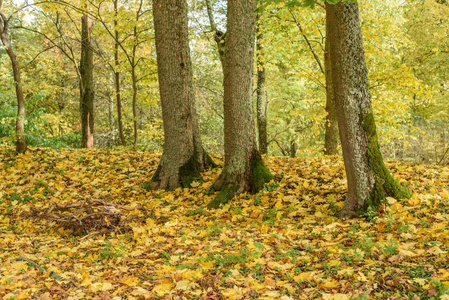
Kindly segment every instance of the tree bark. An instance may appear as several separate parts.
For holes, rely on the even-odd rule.
[[[329,36],[333,37],[330,47],[330,55],[335,102],[337,110],[339,129],[348,184],[348,193],[342,209],[337,215],[341,218],[358,216],[369,208],[376,209],[384,200],[386,196],[398,198],[403,198],[411,196],[411,192],[400,186],[387,169],[383,161],[378,142],[368,83],[367,71],[364,54],[358,7],[357,2],[344,2],[333,5],[326,3],[326,10],[328,18],[333,26],[329,26]]]
[[[87,14],[83,14],[82,19],[81,53],[80,70],[81,75],[80,88],[80,102],[81,124],[82,125],[81,132],[81,148],[93,148],[94,117],[94,107],[93,103],[94,101],[93,78],[93,52],[91,46],[91,30],[92,22]]]
[[[117,115],[119,134],[120,140],[122,145],[126,147],[126,142],[123,131],[122,114],[121,96],[120,89],[120,73],[118,70],[120,62],[119,61],[119,55],[118,51],[119,45],[119,32],[117,28],[118,26],[117,16],[118,14],[118,0],[114,0],[114,9],[115,17],[114,21],[115,33],[114,53],[115,71],[115,87],[116,93]]]
[[[212,187],[221,191],[214,200],[208,204],[208,208],[215,208],[226,202],[237,194],[246,191],[255,193],[262,189],[264,183],[270,181],[273,177],[264,164],[256,145],[255,134],[254,114],[252,102],[252,77],[254,53],[255,27],[255,1],[245,0],[229,0],[227,10],[227,29],[223,59],[224,81],[224,139],[225,163],[221,174]]]
[[[15,139],[16,151],[19,153],[25,153],[27,147],[25,137],[24,127],[25,117],[25,102],[23,93],[22,84],[18,59],[12,48],[9,37],[9,20],[4,14],[2,10],[3,1],[0,0],[0,37],[8,55],[11,61],[13,72],[18,107],[16,125],[16,133]]]
[[[225,44],[225,36],[226,34],[218,30],[214,19],[212,7],[210,0],[205,0],[206,2],[207,11],[211,29],[214,35],[214,39],[217,45],[217,48],[219,53],[219,57],[222,67],[223,68],[224,68],[224,64],[223,60],[224,58]]]
[[[199,132],[194,103],[194,93],[192,77],[193,72],[190,55],[188,31],[187,0],[153,0],[153,9],[160,94],[163,118],[164,134],[164,142],[163,153],[157,170],[151,180],[151,188],[171,190],[180,187],[189,187],[192,181],[201,179],[200,171],[205,168],[207,159],[203,150]]]
[[[332,71],[330,57],[330,44],[332,43],[331,39],[336,37],[329,35],[330,26],[332,27],[331,21],[328,17],[326,20],[326,38],[325,42],[324,63],[325,74],[326,88],[326,104],[325,108],[326,112],[325,129],[325,136],[324,155],[334,155],[339,154],[337,150],[339,137],[338,126],[337,114],[335,105],[334,100],[334,96],[332,80]]]
[[[133,47],[132,53],[131,68],[132,87],[133,91],[132,102],[133,117],[134,139],[133,144],[135,148],[137,146],[138,138],[138,125],[137,104],[137,94],[138,90],[137,86],[136,67],[137,65],[135,61],[136,56],[137,44],[137,28],[138,27],[134,26],[133,30],[135,38],[136,38],[136,42]],[[139,21],[139,13],[137,13],[136,21]]]
[[[295,158],[296,156],[297,149],[297,145],[295,141],[291,141],[290,144],[290,156],[291,158]]]
[[[257,122],[258,128],[259,146],[259,150],[261,154],[268,154],[267,125],[267,114],[268,106],[266,94],[266,76],[265,57],[263,43],[263,34],[260,28],[260,23],[257,26],[257,34],[256,32],[257,40],[256,46],[257,64],[257,106]],[[260,13],[257,17],[257,21],[260,21]]]
[[[134,59],[135,56],[133,56],[133,64],[131,67],[132,87],[133,91],[132,100],[133,122],[134,135],[133,146],[135,147],[137,146],[138,138],[138,128],[137,101],[137,79],[135,70]]]

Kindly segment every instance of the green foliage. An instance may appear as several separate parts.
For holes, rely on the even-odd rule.
[[[27,99],[26,106],[27,113],[25,119],[25,133],[28,146],[35,146],[57,148],[76,148],[79,144],[79,133],[71,133],[56,135],[51,135],[47,129],[50,125],[48,121],[43,117],[46,113],[46,108],[41,107],[35,108],[37,103],[43,100],[47,96],[43,94],[36,94]],[[0,101],[0,139],[9,143],[12,143],[15,135],[15,127],[17,108],[17,106],[12,98],[8,101]]]

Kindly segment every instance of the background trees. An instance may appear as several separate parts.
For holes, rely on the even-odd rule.
[[[16,151],[20,153],[24,153],[27,147],[26,145],[24,125],[25,119],[25,102],[23,93],[22,82],[20,73],[20,69],[19,62],[17,56],[12,47],[10,36],[10,21],[11,17],[7,17],[3,10],[3,0],[0,0],[0,38],[5,49],[11,61],[12,68],[15,88],[17,101],[17,117],[16,124],[15,137]]]
[[[427,1],[408,4],[390,0],[380,2],[376,0],[360,4],[361,20],[373,106],[378,126],[380,144],[385,157],[444,163],[447,159],[447,102],[446,33],[447,5],[434,1]],[[111,146],[124,143],[135,144],[137,131],[137,146],[161,151],[163,143],[161,110],[158,104],[158,91],[152,14],[148,3],[137,1],[117,2],[117,14],[114,10],[114,1],[90,1],[93,38],[92,42],[96,117],[95,146]],[[326,141],[326,97],[326,78],[321,69],[325,69],[325,11],[320,5],[313,9],[287,6],[280,2],[272,1],[260,11],[259,31],[264,37],[259,44],[263,49],[266,77],[265,93],[267,106],[267,144],[269,154],[302,156],[322,155]],[[78,98],[79,73],[72,62],[81,60],[81,11],[75,9],[81,3],[71,1],[71,6],[47,3],[23,10],[11,18],[10,35],[13,40],[12,47],[21,62],[21,73],[26,83],[23,87],[25,105],[28,111],[24,124],[27,140],[32,145],[79,146],[81,131]],[[205,1],[188,1],[195,94],[198,108],[198,120],[205,147],[216,153],[223,152],[223,141],[222,72],[216,43],[211,32]],[[0,51],[2,124],[0,129],[5,141],[9,141],[15,131],[16,97],[11,62],[3,47]],[[218,31],[226,32],[226,1],[210,0]],[[262,64],[254,59],[253,100],[256,106],[257,97],[256,72]],[[118,108],[117,95],[120,95],[121,114],[119,119]],[[120,94],[116,90],[116,82],[120,83]],[[135,84],[132,73],[134,64]],[[120,73],[120,80],[113,75]],[[16,2],[16,8],[23,4]]]

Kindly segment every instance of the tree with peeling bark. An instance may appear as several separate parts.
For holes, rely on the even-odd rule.
[[[91,33],[92,21],[87,13],[84,13],[81,19],[82,24],[81,41],[81,49],[80,72],[81,77],[80,84],[80,99],[81,129],[81,147],[86,148],[93,148],[94,116],[94,98],[93,75],[93,51],[91,45]]]
[[[164,142],[163,153],[156,171],[151,180],[150,188],[172,190],[181,187],[189,187],[193,181],[201,179],[201,171],[214,164],[202,147],[194,101],[194,93],[192,75],[192,65],[190,57],[187,10],[187,0],[153,0],[153,9],[160,96],[163,116],[164,136]]]
[[[412,193],[400,185],[392,176],[385,165],[380,151],[372,107],[367,75],[359,16],[358,3],[351,1],[345,1],[335,4],[326,3],[326,10],[328,21],[333,25],[328,27],[328,34],[332,38],[330,46],[330,56],[335,104],[337,108],[338,122],[348,184],[348,193],[342,209],[337,215],[341,218],[356,217],[370,208],[375,209],[389,196],[398,199],[410,197]]]
[[[264,183],[268,182],[274,178],[265,165],[257,148],[255,136],[254,111],[252,100],[252,80],[254,56],[255,26],[255,1],[249,0],[229,0],[227,8],[227,31],[224,40],[222,59],[224,76],[224,138],[225,162],[222,172],[212,188],[220,191],[216,198],[208,204],[208,208],[216,208],[230,200],[235,195],[247,191],[254,194],[263,188]]]
[[[9,23],[11,16],[9,18],[4,14],[3,9],[3,0],[0,0],[0,38],[11,61],[13,72],[18,107],[16,125],[16,134],[15,139],[16,151],[19,153],[25,153],[27,147],[25,137],[24,127],[25,119],[25,101],[23,93],[21,76],[20,71],[19,62],[17,56],[13,50],[9,35]]]

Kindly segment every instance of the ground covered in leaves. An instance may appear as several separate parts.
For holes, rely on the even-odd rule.
[[[203,173],[204,182],[194,182],[195,188],[168,192],[147,190],[149,180],[158,163],[159,154],[100,150],[58,150],[33,148],[24,155],[13,156],[7,149],[0,151],[0,299],[297,299],[449,299],[449,167],[417,165],[390,161],[387,165],[396,178],[415,192],[411,199],[402,202],[389,197],[385,206],[378,211],[369,211],[364,219],[340,221],[332,215],[341,207],[346,189],[343,162],[337,158],[298,159],[267,157],[267,165],[277,179],[257,195],[242,195],[220,209],[209,211],[205,206],[216,195],[206,192],[220,173],[220,168]]]

